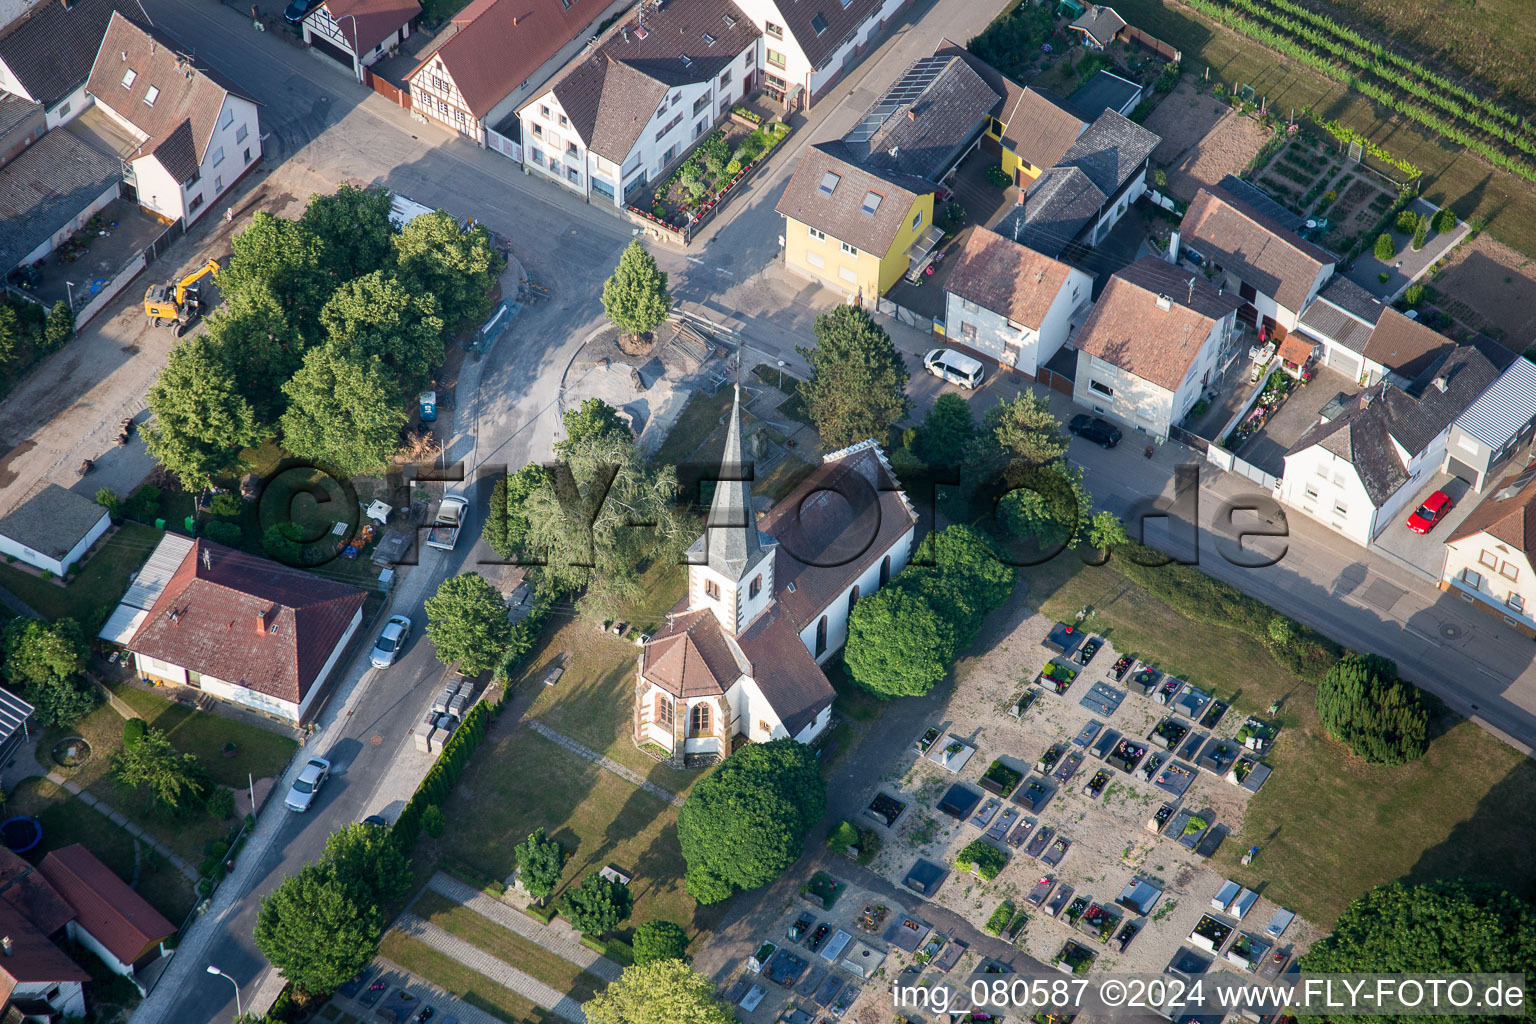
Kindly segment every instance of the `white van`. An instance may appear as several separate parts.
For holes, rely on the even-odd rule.
[[[923,361],[925,367],[936,376],[943,380],[968,389],[974,389],[982,383],[985,375],[983,364],[976,359],[949,349],[935,349],[926,354]]]

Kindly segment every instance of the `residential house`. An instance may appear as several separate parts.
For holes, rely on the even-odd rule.
[[[95,954],[114,972],[128,978],[143,995],[145,990],[134,974],[139,969],[165,954],[164,942],[176,933],[176,927],[79,842],[46,853],[37,869],[69,906],[72,915],[66,926],[69,937]]]
[[[61,1018],[83,1019],[86,1013],[83,984],[91,980],[90,975],[70,958],[26,913],[10,900],[0,899],[0,1009],[17,1021],[49,1021]]]
[[[1387,306],[1360,286],[1342,276],[1335,276],[1323,287],[1314,300],[1306,305],[1299,318],[1297,331],[1321,343],[1319,363],[1365,385],[1372,378],[1362,355],[1372,332]]]
[[[493,144],[489,131],[518,144],[516,108],[563,67],[585,42],[592,27],[622,4],[597,0],[475,0],[451,19],[451,33],[423,55],[421,63],[406,76],[414,114],[485,146]],[[496,146],[502,153],[521,159],[520,147]]]
[[[977,142],[1002,98],[960,57],[938,54],[915,61],[842,139],[815,145],[806,152],[775,208],[785,217],[785,266],[794,273],[871,302],[930,254],[944,233],[934,222],[934,195],[939,183]]]
[[[1482,491],[1504,464],[1530,441],[1536,429],[1536,364],[1525,358],[1516,358],[1490,388],[1452,423],[1443,470],[1468,481],[1476,491]]]
[[[550,86],[519,107],[525,168],[593,200],[622,209],[647,180],[654,181],[752,89],[760,31],[731,0],[671,0],[657,10],[644,3],[608,29],[593,48],[559,74]]]
[[[138,675],[153,682],[194,687],[212,696],[294,722],[302,722],[362,620],[365,592],[198,538],[189,544],[168,579],[160,575],[170,558],[151,555],[148,587],[158,591],[149,610],[133,607],[134,583],[110,621],[139,620],[126,644]]]
[[[738,0],[738,6],[762,34],[762,86],[767,97],[790,106],[809,106],[819,101],[904,5],[907,0]]]
[[[1186,416],[1216,373],[1221,355],[1232,337],[1240,300],[1232,293],[1223,293],[1198,276],[1150,255],[1111,275],[1076,339],[1077,367],[1072,400],[1097,414],[1117,419],[1160,441]]]
[[[726,756],[736,735],[758,742],[787,737],[809,743],[829,724],[834,692],[820,667],[845,644],[849,612],[860,596],[874,593],[904,567],[912,550],[916,518],[879,446],[871,440],[828,455],[810,476],[757,523],[742,429],[738,391],[730,416],[722,467],[703,535],[688,549],[688,593],[638,655],[633,737],[639,744],[655,744],[676,758]]]
[[[1150,155],[1160,142],[1160,137],[1118,113],[1106,110],[1070,145],[1058,163],[1025,188],[1018,205],[997,224],[996,231],[1053,258],[1075,244],[1097,246],[1129,208],[1145,192]]]
[[[1083,47],[1100,52],[1119,38],[1122,31],[1127,27],[1127,23],[1113,8],[1096,4],[1091,6],[1080,16],[1069,25],[1069,30],[1080,34]]]
[[[110,516],[105,508],[88,498],[50,482],[44,488],[0,519],[0,553],[56,576],[65,576],[110,526]]]
[[[119,14],[113,14],[86,87],[98,107],[141,142],[135,154],[124,160],[124,180],[142,207],[162,217],[189,225],[205,214],[230,187],[251,168],[261,155],[257,103],[221,74],[205,66],[157,30],[143,28]]]
[[[1500,480],[1498,488],[1480,502],[1445,541],[1445,560],[1439,585],[1485,613],[1498,616],[1507,626],[1536,639],[1536,507],[1536,462],[1519,473]]]
[[[1278,496],[1282,503],[1299,510],[1360,545],[1367,545],[1403,512],[1408,503],[1445,463],[1451,424],[1493,384],[1503,368],[1475,345],[1461,345],[1444,356],[1406,389],[1386,379],[1349,398],[1342,397],[1287,451]]]
[[[30,4],[26,14],[0,28],[0,90],[41,105],[45,111],[47,128],[54,128],[74,118],[89,105],[85,88],[107,28],[114,15],[147,25],[151,22],[138,0],[52,0]]]
[[[1215,273],[1224,286],[1238,291],[1246,302],[1242,319],[1253,324],[1262,321],[1270,330],[1277,326],[1289,331],[1297,328],[1300,315],[1332,275],[1336,257],[1283,226],[1248,197],[1241,197],[1223,185],[1200,189],[1180,223],[1179,238],[1185,249],[1198,253],[1200,264]]]
[[[979,226],[972,231],[961,248],[946,283],[945,335],[950,343],[987,357],[1030,379],[1062,347],[1070,331],[1084,315],[1090,301],[1093,279],[1089,274],[1037,252]]]
[[[1100,70],[1068,97],[1067,104],[1091,122],[1108,109],[1130,118],[1146,94],[1142,86],[1108,70]]]
[[[359,82],[364,81],[363,69],[373,64],[410,36],[412,19],[421,14],[421,5],[414,0],[325,0],[301,21],[301,32],[305,43],[351,70]]]
[[[43,258],[77,231],[96,213],[119,196],[122,178],[121,162],[100,152],[68,131],[45,131],[42,105],[4,95],[0,100],[0,146],[6,147],[6,158],[0,166],[0,274]]]

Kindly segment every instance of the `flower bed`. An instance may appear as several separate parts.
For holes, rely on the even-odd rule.
[[[1007,797],[1016,787],[1023,778],[1022,773],[1005,765],[1000,761],[994,760],[980,780],[981,787],[1002,797]]]
[[[1069,940],[1062,949],[1053,959],[1053,964],[1075,975],[1086,974],[1090,969],[1095,958],[1093,951],[1075,942]]]
[[[1004,900],[995,910],[984,927],[984,931],[989,935],[1000,936],[1011,922],[1015,913],[1015,908],[1011,901]]]
[[[1165,718],[1156,725],[1149,737],[1154,741],[1163,744],[1170,750],[1175,749],[1180,741],[1189,733],[1188,727],[1170,718]]]
[[[1092,798],[1097,798],[1108,784],[1111,777],[1108,771],[1099,768],[1095,773],[1085,787],[1085,793]]]
[[[1038,696],[1038,691],[1031,688],[1024,691],[1010,708],[1010,713],[1015,717],[1022,717],[1028,710]]]
[[[1040,756],[1035,765],[1035,769],[1043,774],[1049,774],[1061,757],[1063,750],[1059,744],[1053,744]]]
[[[971,842],[956,855],[955,864],[957,869],[973,873],[985,881],[993,880],[1007,864],[1008,855],[980,838]]]
[[[1161,673],[1151,667],[1143,666],[1133,676],[1133,683],[1144,690],[1150,689],[1160,678]]]
[[[1111,670],[1111,672],[1117,682],[1123,681],[1126,674],[1135,660],[1129,655],[1120,655]]]
[[[817,872],[806,886],[802,887],[802,894],[814,904],[818,904],[825,910],[831,910],[847,886],[825,872]]]
[[[1253,408],[1232,431],[1222,445],[1232,451],[1238,451],[1251,436],[1263,429],[1269,419],[1283,404],[1297,383],[1295,379],[1277,368],[1270,375]]]
[[[867,808],[867,813],[874,818],[882,822],[888,827],[893,826],[905,809],[905,803],[882,792],[876,795]]]
[[[1120,922],[1122,916],[1094,902],[1084,912],[1081,925],[1082,930],[1092,935],[1102,943],[1107,942]]]
[[[1042,670],[1038,681],[1059,695],[1064,694],[1072,684],[1078,674],[1077,670],[1053,660],[1047,663]]]
[[[1175,812],[1174,807],[1170,804],[1164,803],[1159,808],[1149,823],[1150,830],[1160,834]]]
[[[1191,939],[1197,936],[1210,943],[1212,948],[1218,950],[1231,934],[1232,928],[1207,915],[1203,915],[1191,933]]]
[[[776,123],[749,130],[734,117],[701,140],[687,159],[665,180],[657,186],[648,213],[670,227],[681,228],[696,222],[728,196],[744,177],[787,137],[790,130],[787,125]]]
[[[926,754],[940,735],[940,730],[936,728],[928,728],[921,738],[915,743],[914,748],[919,755]]]
[[[1133,772],[1135,768],[1147,751],[1146,747],[1129,739],[1122,738],[1117,744],[1106,760],[1111,764],[1128,774]]]
[[[1064,915],[1069,924],[1075,925],[1087,910],[1090,904],[1090,898],[1085,895],[1079,895],[1073,899],[1067,908]]]

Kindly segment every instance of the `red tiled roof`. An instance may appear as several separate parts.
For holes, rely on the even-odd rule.
[[[355,28],[356,47],[365,55],[421,12],[420,4],[415,0],[327,0],[323,5],[337,23],[347,21],[341,32],[350,40],[354,36],[348,29]]]
[[[977,225],[964,244],[955,267],[945,285],[946,290],[1017,323],[1038,330],[1068,277],[1071,267]]]
[[[8,849],[0,847],[0,896],[14,907],[45,935],[51,936],[76,916],[73,909],[38,870]]]
[[[723,694],[743,671],[716,616],[709,609],[670,614],[668,622],[642,650],[641,675],[676,696],[683,698]]]
[[[1200,188],[1180,224],[1183,242],[1289,310],[1299,311],[1306,303],[1309,289],[1325,266],[1333,265],[1335,257],[1283,227],[1220,186],[1213,189]]]
[[[77,926],[85,930],[123,963],[133,964],[157,944],[174,933],[176,928],[80,843],[47,853],[38,868],[70,904],[77,914]]]
[[[132,651],[293,703],[301,703],[365,600],[364,591],[200,539],[194,543],[128,646]],[[203,552],[209,553],[208,565],[203,565]]]
[[[28,921],[25,916],[8,902],[0,901],[0,934],[10,939],[11,947],[8,953],[0,953],[0,1005],[4,1005],[19,984],[31,984],[90,981],[90,976],[45,935]]]
[[[1494,491],[1481,501],[1447,539],[1447,543],[1454,543],[1480,533],[1485,533],[1527,554],[1536,553],[1536,476],[1532,476],[1519,490],[1506,495],[1506,491],[1515,485],[1521,477],[1533,471],[1529,465],[1522,473],[1510,475],[1500,481]]]

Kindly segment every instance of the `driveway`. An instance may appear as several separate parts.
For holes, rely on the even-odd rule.
[[[1238,452],[1238,457],[1277,477],[1283,476],[1285,453],[1318,421],[1320,410],[1341,393],[1351,395],[1359,390],[1358,385],[1347,377],[1325,367],[1319,367],[1311,381],[1293,391],[1260,431],[1250,437]]]
[[[1445,561],[1444,543],[1478,504],[1480,496],[1472,491],[1469,482],[1443,472],[1434,475],[1395,516],[1374,540],[1371,547],[1436,583],[1440,580]],[[1450,513],[1427,534],[1416,534],[1405,525],[1409,515],[1437,490],[1443,490],[1456,503]]]

